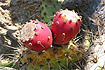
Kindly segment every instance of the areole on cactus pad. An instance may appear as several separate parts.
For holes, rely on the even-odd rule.
[[[81,16],[78,16],[77,13],[73,12],[75,11],[69,11],[67,8],[66,10],[62,10],[58,11],[54,18],[52,22],[51,29],[54,35],[54,43],[57,44],[63,44],[67,43],[73,38],[77,35],[80,29],[81,23]]]
[[[52,38],[52,34],[50,29],[44,24],[37,20],[31,20],[31,22],[27,22],[24,26],[21,31],[21,41],[25,44],[23,45],[29,49],[39,52],[41,52],[41,51],[49,49],[51,47],[53,39]]]

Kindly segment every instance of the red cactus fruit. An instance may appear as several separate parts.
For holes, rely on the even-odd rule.
[[[63,44],[67,43],[73,38],[77,35],[80,29],[81,23],[81,17],[77,15],[78,14],[73,11],[70,11],[66,9],[67,10],[61,10],[58,12],[57,13],[54,18],[51,26],[51,29],[54,35],[54,43],[57,44]]]
[[[24,46],[30,49],[35,51],[40,52],[44,50],[46,50],[51,47],[53,39],[52,38],[52,34],[50,29],[44,24],[37,20],[31,20],[31,22],[27,22],[24,26],[21,31],[21,36],[20,36],[22,43],[23,41]]]

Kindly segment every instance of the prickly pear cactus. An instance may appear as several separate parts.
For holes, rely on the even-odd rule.
[[[86,44],[85,47],[75,44],[73,41],[70,41],[72,36],[73,39],[77,34],[80,29],[81,23],[81,17],[78,16],[75,12],[71,12],[67,10],[64,11],[60,12],[61,14],[60,16],[59,12],[56,14],[53,20],[53,23],[51,29],[54,30],[52,29],[58,25],[58,28],[60,28],[58,31],[58,36],[60,33],[61,37],[62,35],[66,37],[64,38],[69,38],[69,42],[68,40],[67,42],[66,39],[60,38],[65,42],[66,40],[66,43],[61,44],[63,43],[62,42],[57,44],[55,42],[51,45],[53,46],[49,48],[46,49],[48,50],[42,49],[43,47],[42,45],[47,44],[47,45],[50,43],[46,42],[49,40],[49,37],[47,37],[52,35],[46,35],[42,30],[43,29],[40,25],[36,26],[41,28],[36,28],[34,30],[36,29],[36,31],[41,32],[39,36],[41,37],[36,36],[39,34],[35,33],[35,35],[36,39],[34,40],[40,39],[40,43],[38,43],[38,40],[36,44],[40,44],[38,45],[40,46],[36,45],[32,47],[30,47],[34,49],[38,47],[39,48],[37,49],[41,51],[33,50],[33,52],[31,48],[31,50],[27,50],[28,52],[27,54],[26,52],[20,60],[22,65],[21,70],[40,70],[38,69],[43,70],[52,70],[50,69],[57,70],[69,70],[69,63],[77,61],[81,59],[82,59],[84,52],[86,52],[88,47]],[[65,36],[66,34],[63,35],[62,32],[66,31],[66,32],[69,36]],[[73,33],[70,38],[69,37],[71,32],[72,33]],[[53,37],[53,39],[56,39],[56,37]],[[65,28],[64,31],[63,29],[62,31],[63,27]],[[66,13],[70,14],[68,16]],[[34,23],[33,21],[30,23]],[[31,29],[33,28],[30,28],[27,30]],[[64,25],[65,25],[67,26],[64,27]],[[46,45],[45,46],[44,48],[46,48]],[[65,13],[66,15],[66,16],[65,18]],[[28,27],[27,25],[26,29]],[[33,41],[32,45],[34,43]],[[29,42],[28,45],[30,45]],[[31,32],[26,32],[29,33]],[[24,37],[23,40],[25,39]],[[47,38],[48,40],[45,39]],[[24,41],[23,43],[25,44]],[[49,34],[49,32],[47,33]],[[60,37],[59,35],[58,37]],[[88,42],[87,40],[86,42]],[[29,48],[28,46],[27,48]],[[66,20],[68,21],[65,21]],[[54,31],[53,32],[54,34]],[[89,46],[89,43],[88,44]]]
[[[57,1],[59,0],[43,0],[41,6],[41,16],[42,18],[44,23],[49,23],[53,18],[54,14],[56,14],[56,10],[57,11],[61,9],[61,4]]]

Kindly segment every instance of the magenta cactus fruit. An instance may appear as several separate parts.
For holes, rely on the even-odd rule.
[[[54,35],[54,43],[57,44],[63,44],[67,43],[73,38],[77,35],[80,29],[81,23],[81,17],[77,15],[78,14],[73,11],[70,11],[66,9],[67,10],[62,10],[58,11],[53,20],[51,27],[51,29]]]
[[[21,39],[22,43],[23,41],[24,46],[28,48],[29,49],[39,52],[41,52],[41,51],[49,49],[51,47],[53,39],[52,38],[52,34],[50,29],[44,24],[37,20],[31,20],[31,22],[27,22],[23,27],[21,31],[21,37],[20,35]]]

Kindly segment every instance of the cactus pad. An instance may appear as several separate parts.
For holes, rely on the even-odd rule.
[[[49,49],[46,51],[40,53],[36,52],[32,52],[24,55],[22,59],[21,57],[21,62],[24,66],[26,63],[26,67],[24,68],[33,70],[38,69],[44,69],[49,70],[51,68],[55,69],[53,70],[58,69],[56,70],[64,69],[68,69],[68,65],[70,62],[74,62],[78,60],[82,59],[83,56],[81,55],[88,50],[86,50],[87,47],[83,49],[80,49],[80,46],[75,45],[70,41],[68,45],[61,45],[65,48],[59,47],[53,47]]]
[[[57,1],[59,0],[43,0],[41,7],[41,14],[43,21],[43,23],[47,23],[51,21],[53,18],[54,14],[56,14],[56,10],[57,12],[60,8],[61,10],[61,4]]]

